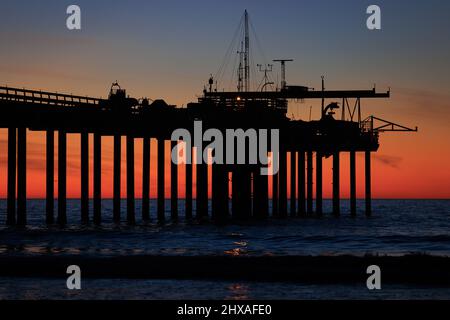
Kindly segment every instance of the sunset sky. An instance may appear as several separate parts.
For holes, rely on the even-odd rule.
[[[257,52],[257,43],[252,44],[255,49],[253,63],[264,63],[279,58],[291,58],[295,60],[287,66],[287,83],[320,88],[320,76],[325,75],[327,89],[372,89],[375,83],[378,91],[391,90],[392,98],[363,102],[363,117],[373,115],[411,127],[419,126],[419,133],[386,133],[381,136],[379,153],[373,155],[373,197],[378,198],[450,198],[450,2],[437,0],[425,1],[392,0],[388,1],[306,1],[300,0],[264,1],[206,1],[202,0],[128,1],[102,0],[44,1],[2,0],[0,4],[0,86],[4,85],[101,97],[106,97],[111,83],[116,80],[134,97],[164,98],[168,103],[182,106],[197,99],[211,74],[215,75],[222,62],[244,10],[248,10],[264,54]],[[28,196],[34,198],[45,197],[45,134],[32,132],[28,137]],[[68,197],[79,197],[79,136],[69,136],[68,145]],[[103,197],[112,197],[112,138],[103,138]],[[306,101],[302,103],[292,103],[288,113],[290,117],[308,120],[311,105],[313,119],[319,118],[318,102]],[[0,128],[0,197],[6,197],[6,161],[7,131]],[[82,9],[82,31],[69,31],[66,27],[66,7],[77,3]],[[369,31],[366,27],[366,7],[377,3],[382,9],[382,31]],[[324,197],[331,197],[331,158],[324,161]],[[136,191],[140,195],[142,141],[136,141]],[[348,155],[342,155],[342,197],[348,197]],[[357,158],[358,196],[363,197],[363,155]],[[218,87],[228,90],[233,82],[225,75]],[[156,174],[152,178],[152,196],[156,195]],[[275,64],[272,78],[279,79],[279,67]],[[156,167],[155,152],[151,160],[152,172]],[[182,178],[179,193],[184,196]],[[258,82],[262,75],[256,72]],[[171,188],[167,182],[167,195]],[[228,68],[233,65],[234,55]],[[152,149],[157,150],[153,140]]]

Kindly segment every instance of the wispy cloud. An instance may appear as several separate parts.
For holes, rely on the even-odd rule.
[[[402,157],[386,155],[378,154],[374,153],[373,156],[374,160],[379,162],[387,166],[398,169],[403,159]]]
[[[421,117],[426,118],[440,119],[441,120],[446,121],[450,120],[450,93],[445,93],[422,89],[396,87],[392,88],[394,98],[397,94],[400,99],[405,102],[404,107],[408,114],[415,114]]]

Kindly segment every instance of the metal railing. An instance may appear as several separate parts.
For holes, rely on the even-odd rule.
[[[50,105],[64,107],[72,107],[94,105],[99,105],[102,99],[72,95],[51,92],[39,91],[15,88],[5,87],[0,86],[0,102],[8,102]]]

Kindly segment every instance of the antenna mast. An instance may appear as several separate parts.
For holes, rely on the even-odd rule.
[[[244,21],[245,34],[245,38],[244,43],[245,41],[244,60],[244,91],[249,91],[250,89],[250,73],[249,62],[250,64],[249,57],[249,50],[250,45],[249,34],[249,28],[248,13],[246,9],[244,15],[245,23]]]
[[[239,56],[239,65],[237,73],[238,73],[238,87],[237,85],[238,92],[242,92],[243,90],[244,85],[243,72],[243,57],[244,53],[243,48],[243,42],[241,42],[241,49],[237,52]]]
[[[276,62],[280,62],[281,66],[281,89],[284,89],[286,86],[287,85],[286,80],[286,72],[285,63],[287,62],[291,62],[294,60],[292,59],[277,59],[272,61]]]

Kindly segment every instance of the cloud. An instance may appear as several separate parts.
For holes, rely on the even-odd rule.
[[[400,165],[400,163],[404,160],[400,157],[396,156],[385,155],[379,154],[374,153],[373,156],[374,160],[379,162],[387,166],[398,169]]]
[[[409,114],[414,114],[419,116],[422,118],[429,118],[438,119],[442,121],[446,121],[450,120],[450,94],[441,92],[430,91],[430,90],[397,87],[396,87],[392,89],[392,95],[394,96],[398,95],[399,99],[405,102],[404,107],[405,111]]]

